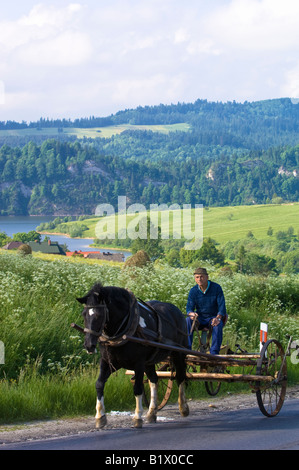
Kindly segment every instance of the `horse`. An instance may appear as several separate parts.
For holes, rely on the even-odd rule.
[[[135,375],[134,385],[133,389],[136,401],[134,424],[135,428],[141,428],[143,424],[143,412],[142,401],[144,373],[146,374],[150,385],[151,397],[148,411],[146,417],[147,422],[156,422],[157,414],[157,390],[158,378],[154,365],[169,357],[176,371],[176,379],[179,389],[179,406],[180,414],[185,417],[189,415],[189,410],[185,395],[186,369],[185,355],[179,351],[172,351],[129,341],[127,336],[152,340],[160,342],[164,345],[174,345],[184,348],[188,348],[186,321],[181,311],[173,304],[154,300],[148,302],[138,301],[133,293],[124,288],[109,286],[104,287],[101,283],[96,283],[87,294],[76,300],[85,306],[83,310],[85,340],[83,345],[89,354],[94,354],[99,344],[100,356],[100,372],[96,385],[97,398],[96,405],[96,428],[101,430],[107,423],[104,401],[104,387],[111,373],[122,368],[133,370]]]

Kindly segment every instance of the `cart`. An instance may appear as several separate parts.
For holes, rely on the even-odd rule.
[[[128,340],[146,345],[155,346],[186,354],[187,374],[188,380],[199,381],[204,381],[206,389],[209,395],[214,396],[219,392],[222,382],[232,383],[237,382],[248,383],[253,393],[256,393],[257,401],[260,411],[267,417],[273,417],[277,415],[283,406],[287,388],[287,358],[290,354],[292,340],[290,336],[285,352],[279,340],[272,339],[261,342],[260,352],[254,353],[249,353],[237,345],[237,352],[233,353],[227,346],[222,348],[219,355],[209,355],[208,331],[204,331],[200,340],[199,350],[190,350],[133,337],[127,337]],[[170,398],[175,378],[175,371],[172,367],[170,361],[166,360],[162,363],[156,365],[156,372],[158,376],[159,403],[158,407],[159,411],[164,407]],[[145,376],[144,385],[144,402],[148,407],[148,381]],[[134,371],[127,370],[125,374],[130,375],[134,381]]]
[[[243,350],[238,345],[238,351],[233,353],[227,346],[221,350],[219,355],[212,355],[208,353],[208,343],[202,335],[199,350],[191,350],[171,345],[161,342],[157,342],[133,336],[123,335],[123,341],[129,341],[166,350],[179,352],[186,355],[187,373],[187,380],[204,381],[208,393],[214,396],[218,393],[222,382],[232,383],[237,382],[247,383],[256,395],[260,411],[267,417],[273,417],[277,415],[283,406],[287,388],[287,356],[289,356],[292,345],[292,337],[290,337],[285,352],[280,342],[275,339],[261,341],[261,350],[257,353],[249,353]],[[156,365],[156,372],[158,376],[159,403],[157,408],[161,410],[169,400],[175,378],[175,372],[169,359]],[[148,380],[145,376],[144,385],[145,392],[144,397],[145,405],[148,406],[147,389]],[[83,333],[84,329],[73,323],[72,327]],[[134,381],[134,371],[127,370],[126,374],[131,376]],[[232,373],[233,368],[241,369],[243,373]],[[263,335],[261,330],[261,340]]]

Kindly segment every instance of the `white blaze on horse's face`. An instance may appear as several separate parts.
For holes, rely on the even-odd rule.
[[[92,308],[93,309],[89,309],[89,315],[92,316],[96,313],[94,309]]]
[[[141,328],[145,328],[146,326],[145,320],[141,317],[140,316],[139,322],[139,326],[140,324]]]

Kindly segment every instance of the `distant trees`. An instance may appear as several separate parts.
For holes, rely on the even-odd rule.
[[[151,260],[155,260],[161,257],[163,252],[163,248],[161,242],[161,231],[160,227],[155,227],[151,222],[149,216],[147,219],[143,219],[136,227],[136,233],[140,232],[140,224],[144,223],[144,226],[146,229],[145,237],[141,237],[139,236],[132,242],[131,247],[132,253],[135,254],[138,252],[144,252],[148,255]]]
[[[0,232],[0,248],[6,245],[7,244],[13,240],[9,237],[7,235],[5,232]]]
[[[221,250],[217,249],[216,244],[211,238],[203,239],[203,243],[201,248],[197,250],[186,250],[183,248],[179,249],[175,248],[170,249],[166,254],[166,260],[171,266],[176,267],[182,267],[195,266],[201,263],[207,262],[211,264],[219,267],[224,266],[225,262],[225,258],[223,253]]]
[[[230,261],[238,272],[246,274],[256,274],[263,275],[276,274],[280,272],[291,274],[299,273],[299,233],[295,234],[295,229],[291,226],[285,231],[277,231],[275,234],[271,226],[266,233],[272,238],[268,239],[254,239],[246,237],[242,240],[238,240],[234,242],[227,242],[223,248],[226,260]]]
[[[256,275],[267,275],[272,272],[276,272],[276,260],[268,256],[264,255],[260,255],[256,253],[248,253],[245,258],[243,266],[243,273],[247,274]]]
[[[41,236],[38,232],[34,231],[30,231],[27,233],[23,232],[15,233],[13,236],[13,241],[18,241],[23,243],[24,244],[25,244],[31,241],[35,241],[40,242],[41,240]]]

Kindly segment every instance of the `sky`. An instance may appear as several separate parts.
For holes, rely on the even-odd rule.
[[[139,106],[191,102],[201,98],[210,101],[254,101],[284,97],[299,98],[299,0],[65,0],[11,0],[0,5],[0,121],[35,121],[42,117],[51,119],[60,118],[72,119],[93,116],[107,116],[121,110]]]

